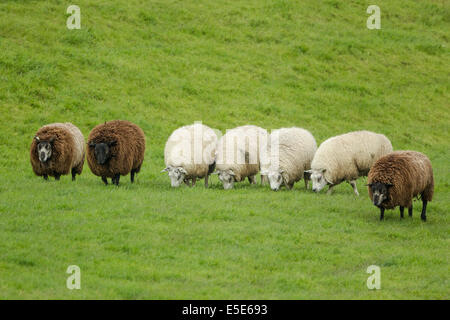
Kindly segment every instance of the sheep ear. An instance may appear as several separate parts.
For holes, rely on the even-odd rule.
[[[117,141],[113,141],[105,143],[110,147],[115,146],[117,143]]]
[[[364,186],[372,187],[372,183],[369,183]]]
[[[322,173],[326,172],[326,169],[322,169],[321,172]]]
[[[166,169],[161,170],[161,173],[169,171],[169,167],[164,168]]]
[[[89,147],[95,147],[96,144],[94,142],[90,142],[88,143]]]
[[[305,170],[304,173],[304,178],[310,180],[311,180],[312,170]]]
[[[183,168],[180,167],[179,170],[181,172],[184,174],[187,174],[187,171]]]
[[[389,188],[395,186],[392,184],[386,184],[386,188],[387,186]]]
[[[53,144],[56,139],[57,138],[53,137],[49,140],[49,143],[53,145]]]
[[[232,176],[235,176],[235,173],[231,170],[229,170],[228,174]]]
[[[34,138],[38,144],[39,142],[40,144],[40,138],[38,136],[34,136],[36,137]]]

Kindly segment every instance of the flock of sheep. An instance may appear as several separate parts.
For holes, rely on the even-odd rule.
[[[190,186],[195,185],[197,179],[204,179],[207,188],[210,174],[217,174],[225,189],[232,189],[235,183],[248,179],[251,184],[256,183],[256,175],[260,172],[262,185],[268,181],[272,190],[278,190],[283,186],[292,189],[294,183],[304,179],[306,190],[311,179],[313,192],[318,192],[328,185],[328,193],[332,193],[333,187],[344,181],[349,183],[357,196],[356,180],[362,176],[368,176],[368,192],[373,204],[380,209],[380,220],[384,219],[384,210],[400,206],[401,218],[407,207],[412,217],[412,199],[420,196],[423,203],[421,218],[425,222],[427,202],[432,200],[434,184],[431,162],[423,153],[412,151],[393,151],[391,142],[384,135],[366,131],[357,131],[329,138],[318,147],[312,134],[307,130],[295,127],[273,130],[269,135],[267,130],[251,125],[243,126],[228,130],[224,135],[200,123],[196,123],[176,129],[167,140],[164,152],[165,168],[161,172],[167,172],[173,188],[185,183]],[[53,175],[57,181],[61,175],[72,174],[72,180],[82,172],[85,157],[92,172],[108,184],[107,178],[111,178],[113,184],[119,185],[120,176],[131,175],[131,183],[143,164],[145,149],[145,134],[138,126],[128,121],[114,120],[96,126],[90,133],[86,144],[80,130],[71,123],[56,123],[43,126],[37,132],[31,144],[30,159],[34,173],[47,179]]]

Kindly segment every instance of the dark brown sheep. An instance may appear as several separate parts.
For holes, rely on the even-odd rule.
[[[107,178],[112,178],[112,184],[119,185],[120,175],[126,175],[131,172],[131,182],[134,182],[134,175],[139,172],[144,159],[145,147],[145,139],[144,132],[136,125],[128,121],[118,120],[114,120],[96,126],[90,133],[88,139],[88,144],[87,159],[89,167],[94,174],[101,177],[104,183],[108,185]]]
[[[377,160],[370,170],[368,176],[368,190],[370,198],[376,206],[380,208],[380,220],[384,219],[384,210],[394,208],[399,205],[402,219],[403,217],[404,208],[407,207],[409,212],[409,216],[412,216],[412,201],[414,197],[420,196],[423,203],[421,219],[426,222],[426,212],[427,202],[432,200],[434,189],[434,182],[432,166],[430,161],[427,156],[419,152],[413,151],[396,151],[384,156]]]
[[[54,176],[57,181],[61,175],[65,175],[71,172],[72,176],[72,180],[75,180],[75,176],[82,173],[85,155],[85,145],[84,138],[81,132],[77,127],[70,123],[53,123],[42,127],[38,130],[31,144],[30,151],[30,159],[33,170],[36,175],[43,176],[46,181],[49,176]]]

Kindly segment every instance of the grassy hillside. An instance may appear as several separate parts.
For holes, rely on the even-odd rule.
[[[449,298],[449,160],[450,156],[449,53],[450,8],[448,1],[376,1],[381,9],[381,30],[366,29],[368,1],[206,0],[113,1],[101,0],[76,0],[81,10],[81,30],[66,29],[68,1],[4,0],[0,2],[0,224],[0,299],[40,298],[210,299],[401,298]],[[205,189],[200,182],[195,188],[170,189],[168,177],[162,174],[164,143],[173,129],[196,120],[221,130],[249,123],[272,129],[287,126],[301,126],[311,131],[319,143],[329,137],[352,130],[367,129],[386,134],[396,149],[412,149],[426,153],[433,163],[436,184],[434,201],[428,205],[428,222],[420,222],[421,201],[415,201],[414,218],[400,220],[398,210],[387,213],[385,222],[378,222],[378,210],[369,202],[363,179],[357,181],[361,196],[356,199],[347,183],[337,187],[333,196],[305,191],[301,182],[291,191],[272,192],[265,186],[238,185],[235,190],[224,191],[214,176],[212,189]],[[111,119],[127,119],[141,126],[147,137],[146,160],[135,184],[131,185],[128,177],[122,178],[120,187],[106,186],[87,168],[74,184],[67,175],[57,182],[35,177],[29,163],[29,146],[36,130],[45,123],[72,121],[86,136],[95,125]],[[382,290],[371,291],[366,288],[366,268],[373,264],[381,267]],[[82,290],[66,289],[67,267],[74,264],[81,268]]]

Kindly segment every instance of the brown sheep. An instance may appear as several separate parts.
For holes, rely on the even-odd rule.
[[[382,157],[375,163],[369,172],[368,177],[368,189],[369,195],[375,206],[380,207],[380,220],[383,220],[385,209],[392,209],[400,205],[400,212],[402,219],[405,206],[408,208],[409,216],[412,217],[412,199],[420,195],[423,203],[421,219],[426,222],[426,212],[427,202],[432,200],[434,189],[434,182],[432,166],[430,161],[427,156],[419,152],[413,151],[396,151]]]
[[[65,175],[71,172],[73,181],[75,180],[75,176],[82,173],[85,155],[85,145],[84,138],[81,132],[77,127],[70,123],[53,123],[42,127],[38,130],[32,142],[30,149],[30,159],[33,171],[38,176],[42,176],[46,181],[49,176],[54,176],[58,181],[61,175]]]
[[[131,172],[131,182],[134,183],[134,175],[139,172],[144,159],[145,145],[145,139],[144,132],[136,125],[128,121],[118,120],[114,120],[96,126],[90,133],[88,139],[88,144],[87,159],[89,167],[94,174],[101,177],[104,183],[108,184],[107,178],[112,178],[112,183],[118,186],[119,184],[120,175],[126,175]]]

